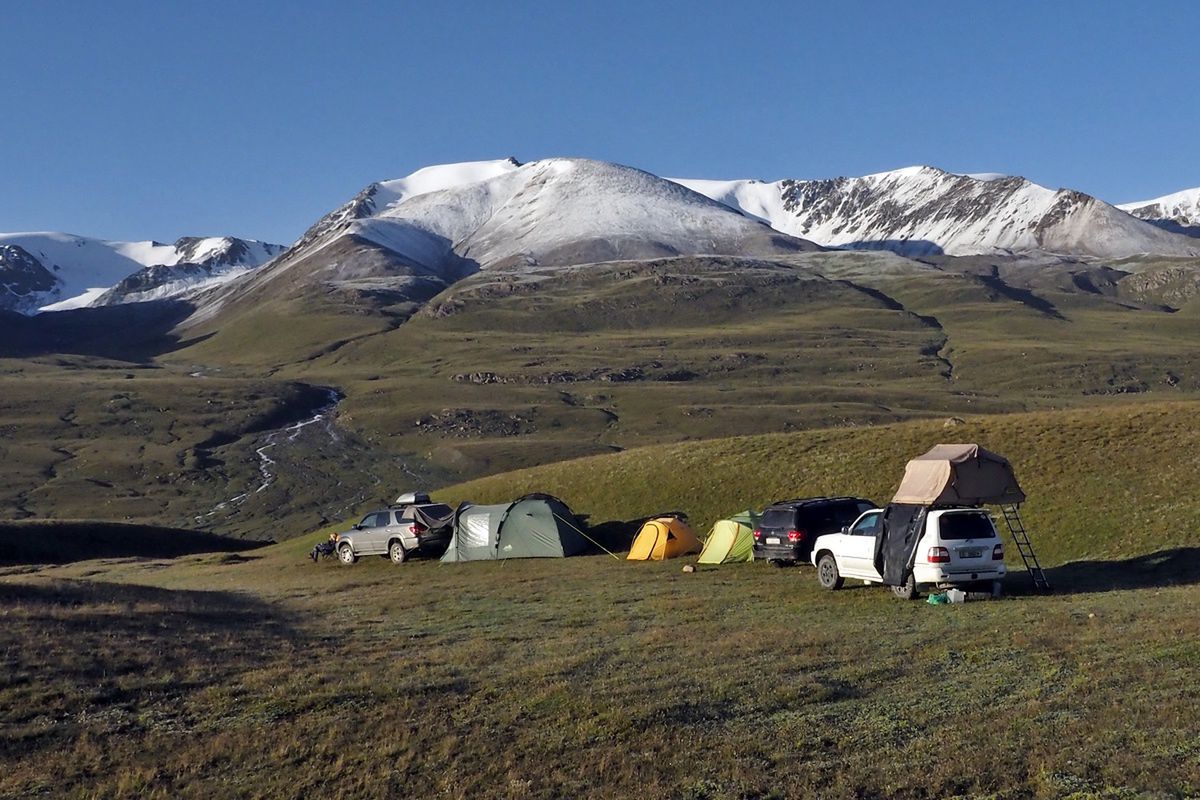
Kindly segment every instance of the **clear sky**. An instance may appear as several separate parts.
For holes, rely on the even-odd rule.
[[[313,221],[373,180],[400,177],[426,164],[514,156],[522,160],[569,154],[616,161],[670,176],[773,179],[858,175],[925,162],[954,171],[1016,173],[1052,187],[1070,186],[1118,203],[1200,185],[1200,2],[1019,1],[735,2],[625,2],[231,2],[39,2],[4,3],[0,42],[0,231],[59,230],[114,239],[172,239],[185,234],[232,234],[290,243]]]

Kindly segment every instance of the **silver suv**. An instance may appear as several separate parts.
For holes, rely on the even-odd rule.
[[[440,556],[449,544],[453,511],[448,505],[436,503],[407,505],[375,511],[368,514],[349,531],[339,534],[336,544],[336,552],[341,563],[347,565],[355,563],[360,556],[377,555],[388,557],[394,564],[401,564],[414,555]]]

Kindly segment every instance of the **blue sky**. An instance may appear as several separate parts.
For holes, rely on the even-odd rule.
[[[1070,186],[1121,203],[1200,185],[1200,103],[1195,96],[1200,2],[1053,2],[572,2],[115,2],[8,3],[0,52],[0,176],[0,230],[60,230],[117,239],[227,233],[289,243],[312,221],[373,180],[398,177],[430,163],[505,157],[586,156],[630,164],[665,176],[807,178],[857,175],[925,162],[956,171],[1018,173],[1051,187]]]

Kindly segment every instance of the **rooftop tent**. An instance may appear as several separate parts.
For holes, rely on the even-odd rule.
[[[527,495],[508,505],[475,505],[464,503],[455,514],[454,528],[450,543],[441,560],[447,562],[543,557],[564,557],[578,554],[588,549],[588,544],[572,511],[560,500],[548,495]]]
[[[678,517],[663,516],[647,520],[640,529],[632,544],[626,560],[662,560],[700,552],[702,548],[701,544],[684,520]]]
[[[706,539],[698,563],[705,564],[721,564],[753,561],[753,531],[758,522],[758,515],[748,510],[715,522]]]
[[[1018,483],[1011,465],[1006,459],[975,444],[942,444],[909,461],[899,488],[892,503],[929,506],[946,505],[1014,504],[1024,502],[1025,496]]]

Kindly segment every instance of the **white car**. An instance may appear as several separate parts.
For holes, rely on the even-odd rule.
[[[891,587],[897,596],[908,599],[916,597],[922,587],[948,588],[990,582],[994,593],[999,588],[994,585],[1005,577],[1004,549],[992,520],[986,511],[978,508],[933,509],[927,513],[924,531],[916,549],[912,573],[906,585]],[[841,533],[829,534],[816,538],[810,559],[817,570],[818,581],[825,589],[840,589],[846,578],[859,579],[869,583],[883,583],[874,563],[877,536],[882,530],[883,509],[873,509],[865,512]]]

